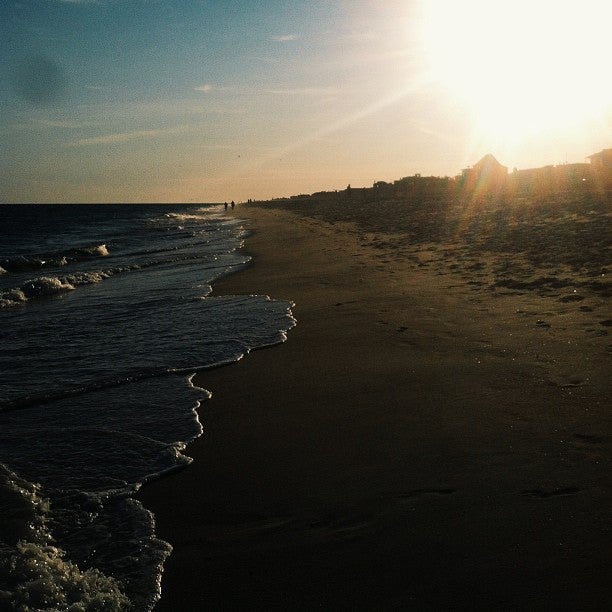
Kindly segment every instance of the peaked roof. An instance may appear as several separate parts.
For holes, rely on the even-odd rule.
[[[476,163],[473,167],[474,170],[481,170],[495,168],[495,167],[500,168],[507,168],[498,162],[498,161],[493,155],[489,153],[484,156],[481,160]]]

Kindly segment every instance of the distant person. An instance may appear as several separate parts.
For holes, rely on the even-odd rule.
[[[235,203],[232,199],[231,204],[231,208],[234,209],[235,207]]]
[[[228,207],[228,203],[226,202],[225,201],[224,206],[224,207],[227,212]]]

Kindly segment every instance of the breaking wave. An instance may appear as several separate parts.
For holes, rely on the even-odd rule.
[[[140,269],[142,266],[130,266],[87,272],[79,272],[61,277],[49,276],[40,277],[30,280],[18,287],[0,292],[0,309],[19,305],[36,298],[47,297],[73,290],[80,286],[95,284],[99,283],[119,273],[131,270]]]
[[[66,559],[66,552],[56,545],[49,528],[51,509],[49,501],[41,495],[40,487],[18,476],[4,465],[0,463],[0,506],[3,518],[0,530],[0,609],[29,611],[46,610],[99,610],[116,611],[128,609],[130,601],[125,594],[121,582],[97,569],[82,569],[76,564]]]
[[[22,255],[6,258],[0,260],[0,269],[12,273],[33,271],[47,268],[62,267],[74,263],[98,257],[108,257],[110,254],[106,244],[97,244],[94,245],[69,249],[59,252],[43,254],[36,254],[27,256]]]

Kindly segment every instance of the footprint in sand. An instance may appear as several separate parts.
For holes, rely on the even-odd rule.
[[[564,296],[563,296],[558,299],[558,301],[564,303],[581,301],[585,299],[584,296],[582,296],[578,294],[572,294]]]
[[[572,446],[574,447],[575,451],[586,455],[590,460],[599,463],[599,461],[604,460],[607,450],[604,445],[606,437],[598,435],[578,433],[572,434]]]
[[[588,382],[586,380],[576,375],[561,374],[551,377],[549,380],[550,383],[554,385],[562,388],[573,387],[579,387],[584,385]]]
[[[574,495],[582,491],[577,487],[565,487],[548,490],[540,489],[525,490],[522,493],[523,496],[531,497],[541,499],[545,499],[564,496]]]
[[[604,443],[604,438],[602,436],[592,435],[586,434],[576,433],[572,436],[580,443],[590,445],[596,445]]]
[[[526,316],[534,316],[538,314],[536,311],[518,309],[515,311],[517,315]]]
[[[429,495],[443,496],[450,495],[456,492],[456,489],[448,488],[441,488],[439,489],[433,488],[429,489],[417,489],[397,494],[395,498],[402,500],[407,500]]]
[[[593,336],[600,337],[607,336],[609,331],[602,329],[586,328],[585,332]]]

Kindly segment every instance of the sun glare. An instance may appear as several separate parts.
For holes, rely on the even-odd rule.
[[[458,2],[428,0],[423,3],[422,40],[428,60],[430,76],[462,100],[472,110],[478,130],[500,139],[518,141],[539,132],[576,129],[580,125],[604,119],[605,115],[612,112],[612,81],[606,72],[612,52],[610,29],[612,21],[612,2],[605,0],[568,1],[564,0],[465,0]]]

